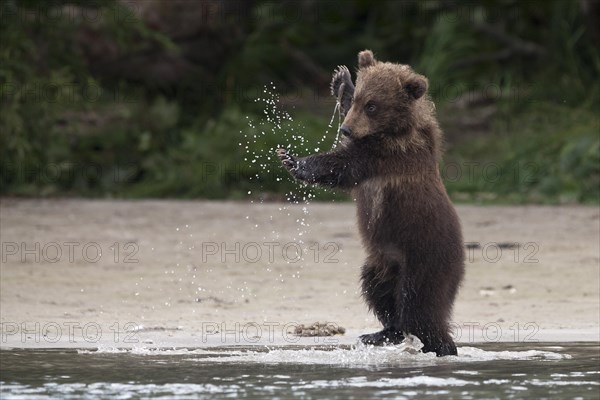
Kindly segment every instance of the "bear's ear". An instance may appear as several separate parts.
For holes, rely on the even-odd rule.
[[[425,93],[427,91],[428,85],[427,79],[421,76],[416,76],[407,81],[404,85],[404,90],[415,100],[421,98]]]
[[[376,61],[372,52],[373,51],[367,50],[365,50],[358,53],[358,62],[359,68],[364,68],[375,65]]]

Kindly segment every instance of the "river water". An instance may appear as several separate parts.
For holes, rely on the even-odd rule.
[[[74,349],[0,349],[0,398],[4,400],[59,398],[70,399],[205,398],[209,399],[234,398],[327,398],[338,399],[397,398],[404,399],[429,398],[452,399],[489,398],[516,399],[545,398],[568,399],[600,399],[600,347],[598,343],[575,342],[571,343],[491,343],[459,347],[459,356],[441,358],[397,347],[331,346],[227,347],[195,349],[162,349],[140,348],[127,350],[106,348],[92,350]]]

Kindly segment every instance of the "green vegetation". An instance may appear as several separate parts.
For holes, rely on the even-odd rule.
[[[530,110],[509,118],[504,125],[499,122],[490,136],[459,144],[448,154],[442,167],[448,190],[457,200],[466,201],[516,203],[597,203],[600,198],[600,145],[598,117],[590,110],[577,110],[544,104],[535,106]]]
[[[270,153],[278,145],[294,146],[301,155],[311,151],[328,132],[322,148],[330,148],[336,130],[327,127],[334,104],[327,92],[331,72],[339,63],[354,67],[357,50],[370,47],[380,59],[409,63],[429,78],[443,128],[447,135],[447,152],[442,169],[451,196],[460,201],[523,203],[598,203],[600,199],[600,66],[598,9],[594,2],[504,0],[457,4],[440,1],[347,1],[343,3],[303,1],[208,1],[203,8],[194,2],[171,1],[133,8],[120,0],[80,1],[7,0],[0,4],[0,161],[0,194],[7,196],[172,197],[180,198],[283,199],[299,192]],[[263,86],[273,83],[281,95],[281,105],[295,119],[281,129],[266,120],[260,101]],[[340,194],[319,190],[317,199],[346,198]],[[304,135],[303,145],[288,132]],[[253,164],[252,155],[261,155]]]

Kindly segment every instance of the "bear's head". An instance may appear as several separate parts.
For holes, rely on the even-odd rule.
[[[402,138],[407,141],[417,139],[408,137],[416,134],[415,129],[423,113],[429,113],[431,103],[426,95],[428,82],[425,77],[414,72],[409,66],[377,61],[369,49],[358,53],[358,71],[352,105],[345,118],[341,128],[341,133],[353,139],[358,139],[373,135],[381,135]]]

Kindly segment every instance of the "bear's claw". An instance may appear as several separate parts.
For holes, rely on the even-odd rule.
[[[286,149],[281,148],[276,150],[276,153],[278,157],[284,166],[289,169],[293,169],[296,168],[296,162],[293,156],[290,155]]]

